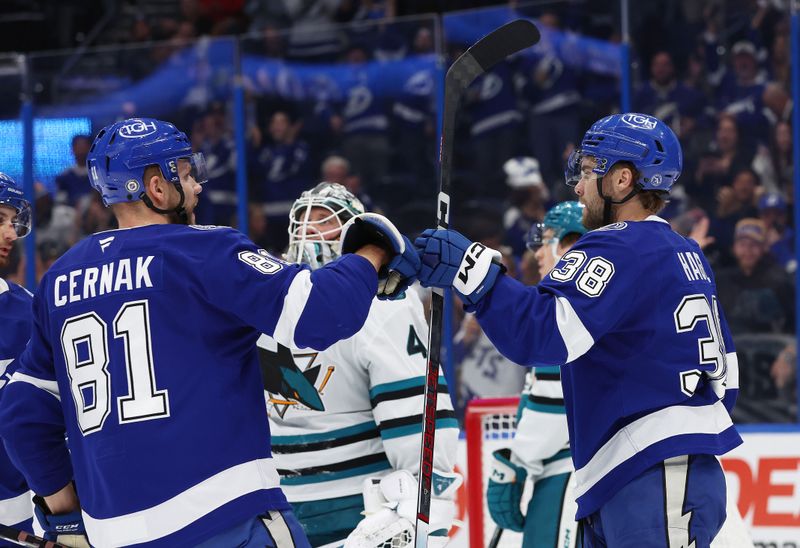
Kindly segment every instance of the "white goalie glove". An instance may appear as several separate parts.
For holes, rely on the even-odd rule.
[[[364,481],[364,491],[365,517],[345,541],[344,548],[371,548],[384,547],[401,548],[414,546],[414,531],[415,525],[418,481],[408,470],[399,470],[380,478],[369,478]],[[431,500],[428,545],[435,548],[445,546],[449,539],[447,535],[455,518],[455,510],[454,496],[463,479],[460,474],[434,471],[432,480],[433,494]]]

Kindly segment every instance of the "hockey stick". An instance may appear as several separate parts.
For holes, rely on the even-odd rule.
[[[504,531],[504,529],[498,526],[496,527],[492,537],[489,543],[488,548],[496,548],[499,544],[501,538]]]
[[[55,542],[46,540],[29,533],[10,527],[4,525],[0,525],[0,540],[11,543],[17,546],[21,546],[27,548],[65,548],[64,546]]]
[[[446,73],[444,93],[444,106],[440,150],[439,189],[437,209],[437,224],[439,229],[446,229],[449,225],[450,188],[453,142],[457,109],[462,95],[476,78],[510,55],[537,43],[541,37],[539,31],[530,21],[516,20],[497,29],[480,40],[472,46],[456,60]],[[421,446],[416,524],[415,529],[415,547],[426,548],[430,518],[431,486],[432,480],[440,351],[442,335],[443,293],[442,289],[434,289],[432,294],[423,418],[423,433]]]

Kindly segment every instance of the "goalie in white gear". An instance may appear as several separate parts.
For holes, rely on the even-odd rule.
[[[423,341],[428,329],[420,301],[414,290],[395,300],[374,300],[363,330],[321,352],[281,346],[264,334],[258,342],[272,437],[272,450],[281,478],[281,486],[313,546],[344,544],[350,546],[412,545],[416,504],[416,478],[418,471],[427,350]],[[318,268],[337,259],[340,229],[349,219],[365,211],[361,202],[341,185],[324,182],[303,193],[291,209],[289,231],[290,240],[285,259]],[[459,430],[444,378],[440,376],[430,536],[429,543],[444,544],[455,515],[454,495],[462,477],[453,473]]]

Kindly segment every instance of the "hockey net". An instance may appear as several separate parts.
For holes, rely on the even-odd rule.
[[[516,414],[519,398],[502,398],[500,399],[481,399],[469,401],[466,412],[467,480],[466,481],[470,544],[470,548],[489,547],[497,528],[489,513],[486,497],[486,488],[491,471],[491,453],[497,449],[508,447],[514,435],[516,426]],[[521,546],[522,535],[511,531],[503,531],[497,546],[510,548]]]

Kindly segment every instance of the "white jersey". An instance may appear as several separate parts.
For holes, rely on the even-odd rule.
[[[281,486],[289,502],[303,502],[361,494],[363,479],[403,469],[418,473],[427,350],[423,341],[428,331],[421,302],[414,291],[409,291],[404,298],[393,301],[374,300],[364,327],[356,335],[336,343],[323,352],[282,347],[268,336],[262,336],[258,343],[266,390],[273,454],[281,479]],[[434,469],[451,472],[455,464],[458,427],[444,377],[440,375]]]

